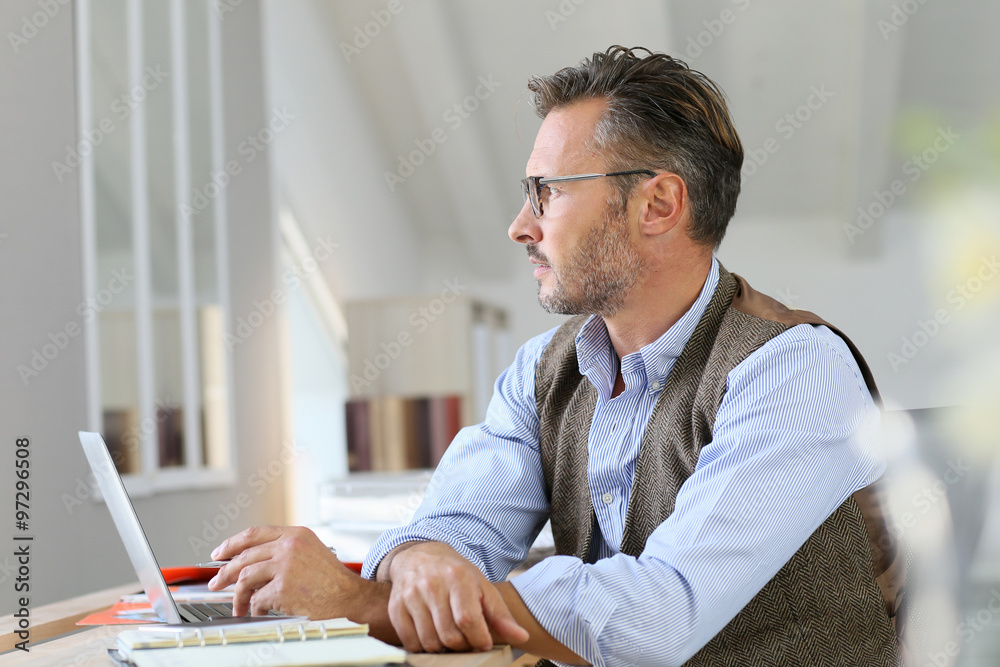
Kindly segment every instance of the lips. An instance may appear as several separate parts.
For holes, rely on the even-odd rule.
[[[527,250],[530,262],[536,266],[533,273],[536,278],[547,272],[551,271],[551,267],[546,263],[545,259],[537,249],[533,246],[528,246]]]
[[[528,253],[528,261],[536,265],[547,267],[549,266],[548,259],[536,245],[530,245],[527,247]]]
[[[538,278],[546,273],[551,272],[551,268],[549,265],[533,260],[532,259],[532,264],[535,264],[536,266],[533,272],[534,277]]]

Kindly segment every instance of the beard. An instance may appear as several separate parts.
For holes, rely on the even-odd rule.
[[[595,314],[604,317],[615,316],[624,306],[627,298],[641,277],[645,264],[629,238],[625,206],[620,201],[608,201],[601,223],[593,228],[560,264],[557,271],[534,245],[527,245],[528,255],[550,266],[555,283],[550,293],[544,296],[541,291],[541,279],[538,280],[540,305],[549,313],[566,315]]]

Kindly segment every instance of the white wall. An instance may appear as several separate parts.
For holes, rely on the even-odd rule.
[[[0,105],[0,125],[3,129],[3,149],[0,153],[0,198],[4,202],[0,234],[0,268],[3,285],[0,358],[0,438],[2,442],[2,518],[3,554],[0,558],[0,613],[13,612],[13,578],[16,568],[11,537],[14,531],[14,438],[29,437],[31,442],[30,533],[36,537],[31,546],[31,599],[33,603],[55,598],[60,587],[79,593],[86,585],[65,569],[68,551],[93,560],[95,582],[111,583],[114,570],[104,567],[92,549],[108,537],[106,530],[86,531],[78,517],[69,517],[59,499],[61,491],[71,491],[83,460],[74,432],[86,422],[83,347],[81,337],[71,338],[40,376],[25,386],[18,374],[17,365],[30,365],[32,352],[50,342],[48,335],[62,333],[69,322],[79,322],[75,307],[84,298],[80,290],[81,266],[77,182],[71,178],[58,183],[49,165],[51,160],[60,159],[65,146],[75,143],[72,9],[64,8],[16,54],[8,42],[0,50],[0,86],[5,100]],[[39,10],[34,1],[4,3],[0,16],[0,34],[22,31],[21,19]]]
[[[320,270],[339,297],[364,298],[398,292],[401,285],[412,285],[420,276],[421,258],[412,251],[420,244],[410,216],[397,199],[386,197],[378,160],[381,144],[336,43],[330,40],[322,19],[323,2],[264,2],[266,62],[270,104],[288,108],[296,117],[291,127],[274,142],[278,187],[301,226],[306,242],[311,246],[326,238],[338,247],[330,261],[320,262]]]
[[[0,615],[14,611],[11,576],[13,517],[13,453],[15,437],[31,439],[31,590],[31,606],[136,579],[104,505],[88,500],[67,510],[63,496],[72,496],[89,471],[75,432],[87,427],[83,338],[74,336],[43,372],[25,385],[15,369],[70,323],[79,323],[78,305],[83,302],[78,184],[74,177],[57,182],[49,162],[64,159],[66,146],[76,144],[73,11],[71,5],[62,9],[16,54],[6,38],[0,50],[0,126],[4,135],[0,156],[0,281],[3,287],[0,309],[0,446],[2,547],[0,562]],[[284,508],[282,476],[258,492],[250,477],[277,459],[284,433],[278,353],[280,341],[276,317],[271,317],[234,351],[234,436],[238,454],[237,486],[231,488],[163,494],[134,502],[161,565],[182,565],[204,559],[208,550],[195,552],[188,538],[201,536],[205,521],[214,522],[238,493],[248,493],[253,502],[236,517],[225,534],[255,523],[282,521]],[[246,317],[256,301],[268,297],[276,282],[276,232],[272,217],[269,168],[266,160],[254,160],[228,187],[233,318]],[[236,155],[236,145],[265,126],[269,115],[264,100],[258,3],[246,0],[224,18],[222,25],[227,158]],[[21,31],[23,17],[40,12],[37,1],[15,0],[0,5],[0,35]]]

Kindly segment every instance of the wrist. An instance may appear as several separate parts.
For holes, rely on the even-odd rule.
[[[391,583],[392,579],[392,572],[391,568],[395,557],[404,551],[420,544],[426,543],[422,541],[411,541],[399,545],[386,554],[381,561],[376,569],[375,578],[375,582],[386,583]]]
[[[392,625],[388,612],[388,604],[392,585],[387,582],[372,581],[365,579],[361,579],[361,584],[355,592],[349,613],[345,614],[349,619],[357,623],[363,623],[369,625],[369,634],[390,644],[399,645],[400,641]]]

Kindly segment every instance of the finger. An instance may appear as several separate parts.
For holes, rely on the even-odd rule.
[[[250,611],[250,601],[255,592],[271,582],[274,575],[271,568],[261,563],[256,563],[243,568],[240,573],[234,589],[233,606],[234,616],[244,616]]]
[[[456,624],[450,596],[448,589],[440,588],[433,594],[428,590],[424,598],[430,602],[430,612],[434,627],[436,636],[443,646],[454,651],[469,651],[471,646],[462,630]]]
[[[421,646],[412,618],[399,596],[392,592],[388,608],[390,621],[400,640],[406,650],[410,652],[420,652]]]
[[[242,552],[247,548],[275,540],[282,535],[282,528],[275,526],[253,526],[227,539],[214,549],[211,554],[212,558],[218,560],[223,560],[231,558]]]
[[[473,589],[465,588],[456,588],[452,590],[450,600],[452,614],[455,624],[469,645],[476,650],[488,650],[492,648],[492,639],[483,610],[483,599],[482,588],[478,587]]]
[[[254,591],[250,597],[250,606],[249,613],[253,616],[266,616],[271,609],[276,607],[275,601],[270,593],[273,586],[269,584],[261,588]]]
[[[529,632],[515,620],[499,592],[493,585],[487,584],[484,588],[483,610],[488,624],[496,633],[498,638],[509,644],[517,644],[525,642],[529,639]]]
[[[253,590],[245,587],[237,586],[234,590],[232,604],[234,617],[240,617],[248,615],[250,606],[250,600],[254,592]]]
[[[406,608],[412,620],[422,650],[433,653],[440,652],[443,646],[437,632],[436,627],[427,603],[421,595],[415,593],[406,599]]]
[[[243,569],[250,565],[267,560],[272,557],[271,550],[262,545],[258,547],[249,548],[238,554],[227,564],[221,567],[214,577],[209,581],[208,586],[210,590],[220,590],[237,581]]]

